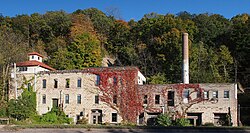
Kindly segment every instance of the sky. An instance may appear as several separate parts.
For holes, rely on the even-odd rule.
[[[182,11],[186,11],[192,14],[208,13],[215,14],[219,14],[229,19],[239,14],[246,13],[250,14],[250,0],[0,0],[0,13],[4,16],[9,16],[13,17],[17,15],[24,14],[29,14],[38,13],[43,14],[47,11],[54,11],[63,10],[67,12],[67,13],[71,13],[78,9],[85,9],[93,7],[99,9],[105,13],[109,11],[115,11],[115,13],[119,18],[127,21],[131,19],[139,20],[146,14],[153,12],[160,14],[165,14],[169,13],[172,14],[176,14]]]

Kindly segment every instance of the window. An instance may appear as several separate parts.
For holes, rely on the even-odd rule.
[[[77,104],[81,104],[81,94],[78,94],[77,97]]]
[[[204,99],[209,99],[209,91],[204,91]]]
[[[189,90],[187,89],[186,88],[183,92],[183,98],[189,98]]]
[[[112,122],[117,122],[117,113],[112,113]]]
[[[201,94],[202,94],[201,90],[197,90],[197,98],[201,98]]]
[[[31,83],[28,83],[27,86],[28,91],[32,90],[31,89]]]
[[[43,95],[42,98],[42,103],[45,104],[46,104],[46,95]]]
[[[218,98],[218,91],[213,91],[213,98]]]
[[[117,85],[117,78],[115,76],[113,79],[113,84],[116,85]]]
[[[113,103],[116,104],[117,104],[117,95],[114,95],[113,98]]]
[[[143,104],[147,104],[148,97],[149,96],[145,95],[144,96]]]
[[[95,95],[95,104],[99,104],[99,95]]]
[[[69,104],[69,94],[65,94],[65,104]]]
[[[32,54],[32,59],[34,59],[34,56]]]
[[[54,79],[54,88],[58,88],[58,80],[56,79]]]
[[[43,88],[46,88],[46,79],[43,79],[42,83],[43,81]]]
[[[40,60],[40,57],[38,57],[38,60]]]
[[[224,91],[224,98],[229,98],[229,91]]]
[[[68,88],[69,88],[70,84],[70,79],[68,78],[66,79],[66,83],[65,87]]]
[[[97,75],[96,77],[96,81],[95,85],[100,85],[100,75]]]
[[[155,95],[155,104],[160,104],[160,95]]]
[[[77,87],[80,88],[81,86],[82,79],[80,78],[78,78],[77,83]]]
[[[19,67],[19,71],[27,71],[27,67]]]
[[[174,106],[174,91],[168,91],[168,101],[167,102],[168,106]]]

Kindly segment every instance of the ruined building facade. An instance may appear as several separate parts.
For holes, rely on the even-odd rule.
[[[61,107],[67,116],[73,119],[75,123],[80,119],[84,118],[88,119],[88,123],[92,124],[105,123],[120,123],[124,120],[131,120],[140,124],[154,124],[156,116],[162,113],[167,113],[175,119],[179,117],[186,117],[195,125],[201,125],[207,123],[213,123],[216,125],[223,125],[230,124],[237,127],[237,86],[234,84],[179,84],[157,85],[143,85],[146,81],[145,77],[142,75],[137,67],[111,67],[87,68],[80,70],[56,70],[46,65],[42,62],[43,56],[34,52],[29,54],[29,61],[17,63],[13,69],[10,93],[10,98],[14,99],[21,95],[22,91],[20,87],[24,84],[24,80],[30,81],[23,86],[29,87],[32,86],[37,95],[37,112],[41,115],[46,113],[54,107]]]

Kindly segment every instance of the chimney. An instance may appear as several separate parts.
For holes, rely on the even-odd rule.
[[[188,33],[183,33],[182,40],[183,38],[183,63],[182,70],[183,68],[182,73],[183,83],[185,84],[189,84],[189,53],[188,38]]]

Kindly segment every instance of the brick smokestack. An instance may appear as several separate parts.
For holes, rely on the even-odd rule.
[[[182,39],[183,41],[183,63],[182,70],[183,68],[182,73],[183,83],[185,84],[189,84],[189,53],[188,38],[188,33],[183,33]]]

